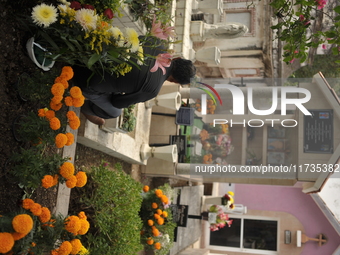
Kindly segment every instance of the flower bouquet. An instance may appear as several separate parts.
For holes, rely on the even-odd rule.
[[[228,225],[229,228],[232,224],[233,220],[230,220],[228,214],[224,213],[222,206],[216,205],[214,205],[209,208],[209,218],[208,220],[210,224],[210,230],[212,231],[216,231]]]
[[[235,205],[234,207],[234,200],[233,195],[234,197],[234,192],[230,191],[222,197],[222,205],[226,206],[227,209],[230,210],[234,209]]]

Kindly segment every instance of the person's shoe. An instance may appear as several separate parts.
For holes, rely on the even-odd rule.
[[[105,120],[104,119],[97,116],[85,114],[86,113],[82,113],[89,121],[97,125],[101,126],[105,124]]]

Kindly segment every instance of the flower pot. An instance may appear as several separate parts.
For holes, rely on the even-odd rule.
[[[155,105],[164,107],[169,109],[178,110],[180,110],[179,109],[181,105],[181,94],[178,92],[175,92],[171,93],[159,95],[156,97],[150,100],[145,102],[145,106],[146,108],[150,108]]]
[[[45,57],[46,54],[49,54],[46,49],[39,44],[34,41],[34,36],[27,41],[26,46],[27,51],[30,58],[38,67],[45,71],[49,71],[53,66],[55,62],[55,61]]]

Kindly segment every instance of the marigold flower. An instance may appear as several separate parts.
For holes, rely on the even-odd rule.
[[[87,217],[85,213],[85,212],[82,211],[78,213],[79,220],[80,219],[85,219],[86,221]]]
[[[168,217],[168,213],[165,211],[164,210],[162,214],[164,218],[167,218]]]
[[[160,235],[160,233],[158,229],[156,228],[155,227],[152,231],[153,236],[157,236],[156,237]]]
[[[58,249],[54,249],[56,250],[52,250],[50,253],[50,255],[58,255]]]
[[[149,190],[149,186],[145,185],[143,188],[144,193],[145,192],[148,192]]]
[[[74,254],[74,255],[78,254],[81,249],[82,245],[81,241],[78,239],[74,239],[70,241],[70,242],[72,246],[72,252],[71,250],[70,254]]]
[[[70,96],[68,96],[64,98],[65,105],[68,106],[73,106],[73,98]]]
[[[29,210],[31,206],[34,202],[32,199],[27,198],[23,200],[22,203],[22,207],[27,210]]]
[[[66,115],[68,119],[69,120],[73,120],[77,118],[77,116],[75,112],[73,111],[68,111]]]
[[[154,217],[156,220],[160,218],[160,215],[156,213],[155,212]]]
[[[160,225],[163,225],[164,223],[164,219],[160,217],[161,218],[157,219],[157,223]]]
[[[51,218],[51,214],[50,210],[46,207],[42,207],[42,213],[38,216],[40,221],[40,222],[44,223],[48,222]]]
[[[154,224],[153,220],[148,220],[147,222],[149,226],[153,226]]]
[[[39,216],[42,212],[42,208],[40,204],[36,203],[35,203],[31,205],[30,210],[32,213],[33,214],[36,216]]]
[[[2,233],[0,233],[0,253],[6,253],[10,251],[14,245],[14,241],[13,237],[10,233],[4,232]]]
[[[79,98],[73,98],[72,101],[74,107],[80,107],[84,104],[85,100],[85,98],[86,97],[82,96]]]
[[[76,187],[82,187],[86,185],[87,181],[87,176],[85,172],[83,171],[79,171],[76,175],[77,182],[76,183]]]
[[[41,4],[36,6],[35,6],[32,11],[31,16],[33,20],[33,22],[39,26],[43,27],[47,27],[57,21],[57,19],[58,15],[57,10],[53,5]]]
[[[52,100],[50,103],[50,108],[56,111],[60,110],[62,107],[62,103],[54,103]]]
[[[54,117],[49,120],[50,128],[53,130],[58,130],[61,126],[60,120],[56,117]]]
[[[77,235],[79,230],[81,229],[81,223],[80,219],[76,216],[72,216],[74,215],[67,217],[65,220],[65,229],[69,232],[75,235]]]
[[[57,148],[63,148],[66,144],[68,140],[68,138],[65,134],[61,133],[59,133],[55,138],[55,143]]]
[[[45,113],[46,113],[45,109],[41,108],[43,109],[39,109],[38,112],[38,116],[41,117],[45,117]]]
[[[158,250],[162,249],[161,248],[161,244],[158,242],[154,244],[154,248]]]
[[[67,81],[73,78],[74,74],[72,67],[68,66],[64,66],[62,69],[61,76],[65,78]]]
[[[65,134],[67,137],[67,143],[64,145],[68,146],[72,145],[74,142],[74,135],[71,133],[69,132]]]
[[[151,207],[154,209],[158,208],[158,204],[156,203],[152,203]]]
[[[52,85],[51,89],[51,93],[55,96],[63,96],[63,95],[65,91],[64,85],[61,83],[56,83]]]
[[[59,171],[60,175],[67,179],[68,179],[72,176],[74,175],[74,170],[75,172],[74,165],[70,162],[66,162],[61,165],[63,166],[61,166]]]
[[[155,242],[154,241],[151,237],[149,237],[146,242],[147,242],[147,244],[151,245]]]
[[[54,177],[50,175],[45,175],[41,181],[42,181],[42,186],[46,189],[50,188],[50,187],[54,186]]]
[[[63,96],[61,95],[55,95],[51,100],[51,102],[55,103],[53,104],[57,104],[61,103],[61,102],[63,98]]]
[[[160,198],[163,194],[162,190],[158,189],[155,190],[155,195]]]
[[[53,178],[53,186],[57,185],[58,183],[58,181],[59,177],[56,173]]]
[[[166,195],[162,195],[160,198],[163,203],[168,204],[168,199]]]
[[[78,86],[74,86],[70,89],[70,93],[71,97],[76,98],[80,98],[82,96],[82,92],[80,88]]]
[[[27,235],[26,233],[22,233],[14,232],[15,233],[11,233],[13,237],[14,241],[20,240],[21,239]]]
[[[59,246],[58,251],[58,255],[69,255],[71,253],[72,249],[72,245],[69,241],[65,241]]]
[[[50,120],[51,119],[55,117],[55,112],[53,110],[49,110],[45,112],[45,117]]]
[[[70,188],[74,188],[76,186],[77,180],[76,176],[74,175],[71,176],[71,177],[67,179],[66,184],[67,187]]]
[[[162,215],[162,210],[161,209],[157,209],[156,212],[157,214]]]
[[[33,226],[33,220],[31,216],[27,214],[19,214],[12,219],[12,226],[15,231],[16,232],[24,234],[27,234],[32,230]],[[33,203],[32,208],[34,205]]]
[[[69,84],[67,80],[66,81],[66,77],[62,76],[57,77],[54,81],[55,83],[59,83],[63,84],[65,90],[66,89],[69,87]]]
[[[71,129],[75,130],[79,128],[80,124],[80,120],[77,116],[77,118],[69,121],[69,125]]]
[[[79,231],[78,232],[79,235],[85,235],[87,233],[90,226],[89,222],[88,221],[84,219],[80,219],[80,222],[81,226]]]

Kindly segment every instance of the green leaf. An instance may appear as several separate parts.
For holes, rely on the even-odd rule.
[[[101,56],[100,55],[95,53],[96,54],[94,54],[91,56],[86,64],[89,69],[91,69],[92,66],[99,60]]]
[[[337,13],[340,14],[340,6],[336,6],[333,10]]]

